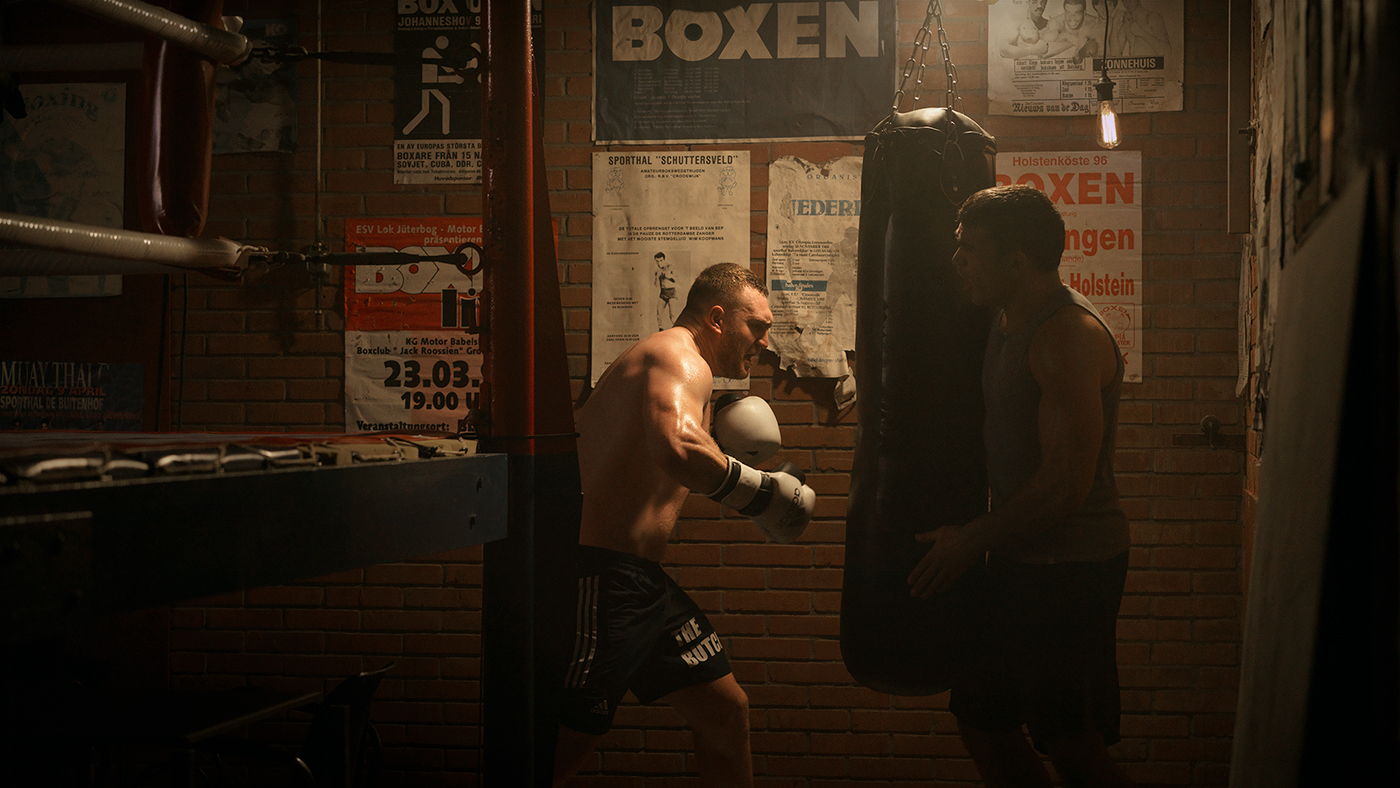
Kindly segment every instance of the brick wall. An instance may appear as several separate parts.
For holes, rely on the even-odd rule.
[[[1226,4],[1187,0],[1185,111],[1125,117],[1125,149],[1144,152],[1144,383],[1126,386],[1119,438],[1120,483],[1133,524],[1131,566],[1119,628],[1125,740],[1114,749],[1144,785],[1225,785],[1239,662],[1241,454],[1173,446],[1173,435],[1196,432],[1207,414],[1237,431],[1242,411],[1234,393],[1238,239],[1225,233]],[[817,520],[798,545],[768,545],[749,525],[702,498],[689,500],[667,563],[725,636],[737,678],[751,696],[755,761],[762,785],[975,784],[976,772],[960,745],[943,696],[895,698],[855,685],[841,664],[838,637],[844,518],[855,428],[853,412],[834,410],[831,380],[797,379],[768,365],[756,369],[752,392],[773,399],[788,444],[784,456],[807,468],[819,497]],[[360,669],[398,663],[380,690],[373,717],[385,741],[386,785],[476,785],[479,756],[480,548],[203,601],[174,611],[171,639],[173,681],[187,685],[319,686]],[[288,268],[252,276],[240,286],[193,277],[173,285],[174,329],[185,344],[180,420],[184,430],[339,431],[344,420],[340,287]],[[566,338],[575,396],[583,396],[588,370],[591,264],[591,6],[581,0],[546,0],[545,138],[552,206],[557,221]],[[323,237],[339,251],[346,217],[480,215],[479,189],[392,185],[389,75],[386,68],[325,64]],[[289,156],[216,157],[210,234],[295,250],[314,240],[314,64],[303,64],[299,153]],[[987,117],[985,3],[950,0],[943,8],[967,113],[998,138],[1000,151],[1090,150],[1090,119]],[[579,784],[658,786],[693,766],[688,735],[669,708],[627,705],[592,762],[608,779],[579,778]],[[386,51],[392,47],[393,3],[388,0],[348,0],[324,6],[325,48]],[[754,170],[752,264],[761,271],[765,252],[767,164],[789,154],[815,162],[861,151],[851,142],[698,146],[748,149]],[[315,2],[271,1],[227,6],[253,19],[297,14],[304,44],[314,46]],[[925,2],[899,2],[901,63],[925,12]],[[296,741],[301,721],[266,724],[256,735]]]

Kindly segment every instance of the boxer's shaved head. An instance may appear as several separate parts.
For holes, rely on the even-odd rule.
[[[697,276],[689,291],[682,317],[701,319],[709,308],[717,304],[731,312],[739,304],[744,290],[750,287],[766,297],[768,292],[761,279],[748,268],[731,263],[720,263],[708,267]]]

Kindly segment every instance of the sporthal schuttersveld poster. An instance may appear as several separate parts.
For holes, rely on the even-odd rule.
[[[987,0],[989,113],[993,115],[1078,115],[1098,112],[1096,84],[1105,68],[1113,83],[1116,110],[1128,113],[1182,110],[1184,4],[1182,0]]]
[[[790,139],[849,139],[862,137],[890,112],[896,70],[895,1],[859,0],[748,3],[735,0],[597,0],[595,21],[594,135],[598,142],[698,142]]]
[[[750,156],[747,150],[652,152],[632,154],[602,152],[593,154],[593,193],[592,382],[596,383],[608,366],[627,347],[650,334],[671,328],[681,313],[694,278],[709,265],[728,262],[748,267],[750,259]],[[749,381],[715,377],[716,389],[746,389]]]

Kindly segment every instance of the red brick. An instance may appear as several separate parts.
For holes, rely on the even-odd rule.
[[[769,570],[772,589],[841,589],[843,573],[836,569],[786,568],[776,568]],[[810,526],[807,535],[812,534]]]
[[[170,633],[170,650],[175,651],[242,651],[246,633],[240,631],[176,630]]]
[[[768,671],[771,681],[783,684],[837,685],[850,683],[851,678],[844,666],[838,663],[821,663],[806,661],[799,662],[772,662],[768,664]]]
[[[307,607],[321,605],[326,592],[323,588],[304,586],[277,586],[250,589],[245,592],[247,604],[269,606],[290,606]]]
[[[365,583],[370,584],[401,585],[436,585],[442,582],[442,566],[429,564],[384,564],[365,568]]]
[[[744,687],[749,697],[751,708],[797,707],[806,708],[809,702],[809,692],[807,688],[801,687],[772,685],[763,683]]]
[[[677,570],[676,577],[683,588],[692,589],[710,588],[727,589],[761,589],[766,587],[766,572],[762,568],[716,567],[685,567]],[[752,524],[735,524],[736,529],[743,528],[747,531],[754,531]]]
[[[240,653],[209,653],[207,657],[207,667],[210,673],[241,675],[268,675],[284,673],[284,657],[279,655],[260,655]]]
[[[766,660],[776,659],[795,660],[808,659],[811,654],[811,647],[807,640],[771,638],[729,638],[726,642],[731,659]]]
[[[901,732],[926,731],[932,730],[931,715],[927,712],[913,711],[866,710],[856,709],[851,712],[851,729],[856,731],[867,730]]]
[[[281,629],[284,614],[280,609],[257,610],[225,609],[210,609],[207,614],[207,626],[211,629],[236,629],[240,630],[257,629]]]

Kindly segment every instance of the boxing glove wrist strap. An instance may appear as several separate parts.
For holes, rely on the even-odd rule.
[[[725,479],[717,490],[711,493],[707,497],[742,513],[744,508],[755,500],[762,487],[767,475],[746,465],[732,457],[729,457],[729,468]]]

